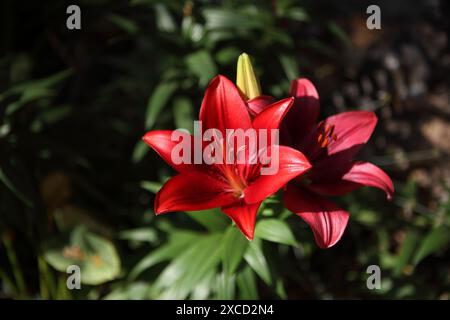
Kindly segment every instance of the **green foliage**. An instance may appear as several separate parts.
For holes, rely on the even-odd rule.
[[[258,222],[256,226],[255,232],[256,236],[262,239],[278,243],[289,245],[297,245],[296,241],[288,225],[284,221],[276,219],[265,219]]]
[[[70,233],[68,241],[50,240],[44,249],[44,258],[52,267],[61,272],[66,272],[69,265],[78,265],[82,271],[81,276],[81,283],[92,285],[97,285],[117,278],[120,272],[120,259],[114,246],[110,241],[91,232],[80,226],[75,229]]]

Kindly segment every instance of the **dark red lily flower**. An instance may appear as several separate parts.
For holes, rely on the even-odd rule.
[[[307,159],[301,152],[285,146],[275,146],[279,152],[279,158],[271,161],[278,161],[278,172],[274,175],[260,175],[261,163],[229,164],[177,164],[173,162],[171,157],[172,151],[178,142],[171,139],[173,131],[150,131],[142,139],[151,147],[170,165],[179,173],[164,184],[156,196],[154,208],[156,214],[177,211],[194,211],[220,207],[223,212],[233,220],[245,236],[249,239],[253,239],[256,214],[262,201],[285,185],[288,181],[305,172],[311,167]],[[225,138],[225,129],[276,129],[293,103],[293,98],[288,98],[272,104],[251,120],[246,104],[235,85],[225,77],[219,75],[211,81],[206,91],[201,107],[199,118],[202,122],[204,132],[208,129],[219,129]],[[194,137],[185,132],[186,137],[193,147]]]
[[[329,196],[342,195],[363,186],[369,186],[378,188],[386,192],[388,199],[391,199],[394,191],[393,183],[387,174],[378,167],[368,162],[354,161],[354,157],[369,139],[377,123],[377,117],[373,112],[365,111],[356,111],[344,112],[327,118],[317,123],[320,108],[318,94],[312,83],[306,79],[299,79],[292,82],[290,95],[295,97],[294,105],[285,117],[281,126],[281,143],[292,147],[304,153],[313,166],[306,176],[299,178],[294,178],[287,186],[283,194],[284,203],[287,208],[302,218],[312,229],[317,245],[322,248],[328,248],[337,243],[342,236],[348,221],[349,213],[326,198]],[[268,98],[252,99],[259,103],[247,107],[260,112],[266,108],[264,102]]]

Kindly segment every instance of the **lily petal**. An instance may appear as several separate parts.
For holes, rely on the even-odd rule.
[[[269,106],[263,111],[256,116],[253,121],[253,128],[257,130],[260,129],[278,129],[281,122],[293,104],[294,98],[290,97],[292,98],[287,98],[274,103]]]
[[[284,205],[291,211],[303,219],[309,225],[313,232],[316,243],[320,248],[330,248],[339,241],[343,234],[349,219],[349,213],[341,209],[335,204],[320,196],[307,192],[296,186],[289,184],[283,195]]]
[[[365,111],[351,111],[342,113],[329,117],[317,125],[316,129],[309,134],[304,140],[301,147],[299,149],[303,151],[314,164],[310,178],[314,181],[327,181],[334,180],[349,171],[355,156],[369,139],[377,123],[377,117],[373,112]],[[317,136],[324,127],[333,128],[333,132],[334,138],[329,138],[327,147],[321,147],[317,140]]]
[[[247,106],[251,115],[254,116],[258,115],[260,113],[266,109],[267,107],[275,102],[275,98],[265,95],[261,95],[259,96],[254,98],[247,101]]]
[[[385,192],[389,200],[393,198],[394,188],[392,180],[389,177],[382,169],[368,162],[354,162],[349,171],[344,174],[343,176],[338,179],[327,181],[314,182],[307,187],[309,189],[321,194],[331,196],[342,195],[364,186],[368,186],[377,188]]]
[[[328,150],[328,155],[336,154],[338,153],[356,146],[362,147],[367,142],[371,136],[377,123],[377,117],[372,111],[350,111],[348,112],[344,112],[327,118],[325,122],[327,125],[334,126],[334,134],[336,135],[337,139],[330,142],[327,148]],[[355,155],[360,148],[355,148],[354,153]]]
[[[160,214],[168,212],[179,211],[193,211],[202,210],[229,205],[237,201],[237,199],[230,191],[230,186],[223,181],[206,172],[195,170],[183,172],[167,181],[157,194],[156,196],[154,209],[156,214]]]
[[[283,122],[283,130],[286,130],[289,136],[290,142],[295,147],[302,139],[313,127],[317,120],[320,111],[319,96],[317,91],[313,84],[307,78],[301,78],[292,81],[290,91],[290,95],[295,98],[294,104]]]
[[[244,196],[245,202],[249,204],[258,202],[275,193],[292,179],[308,171],[311,167],[311,165],[302,153],[289,147],[283,146],[277,146],[275,145],[271,148],[278,148],[278,157],[273,156],[269,165],[276,170],[271,174],[261,175],[244,190]]]
[[[244,200],[236,204],[229,206],[223,207],[222,210],[227,216],[231,218],[248,240],[252,240],[254,236],[255,223],[256,219],[257,212],[261,203],[261,202],[249,205],[244,203]]]
[[[192,149],[193,143],[192,137],[189,133],[181,131],[177,131],[177,133],[180,137],[180,141],[174,141],[172,139],[174,131],[170,130],[154,130],[146,133],[143,138],[144,142],[147,144],[159,154],[163,160],[179,172],[192,168],[192,164],[186,163],[175,164],[172,158],[172,151],[175,146],[179,144],[181,140],[188,141]]]
[[[247,110],[246,104],[240,94],[236,86],[228,79],[221,75],[217,75],[210,83],[207,89],[201,106],[199,118],[203,123],[203,130],[212,129],[220,129],[224,137],[227,129],[237,129],[239,128],[245,130],[251,127],[251,123],[250,116]]]

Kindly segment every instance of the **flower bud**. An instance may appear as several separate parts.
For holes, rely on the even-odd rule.
[[[237,86],[242,93],[245,94],[247,99],[252,99],[261,95],[261,91],[260,87],[259,82],[254,72],[253,67],[251,63],[250,58],[245,52],[239,56],[237,66],[237,78],[236,82]]]

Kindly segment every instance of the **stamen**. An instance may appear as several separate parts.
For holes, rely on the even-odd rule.
[[[334,125],[324,124],[320,127],[319,131],[320,130],[317,137],[317,143],[321,146],[319,147],[324,148],[328,146],[331,142],[331,141],[335,141],[337,140],[337,136],[334,132]]]

